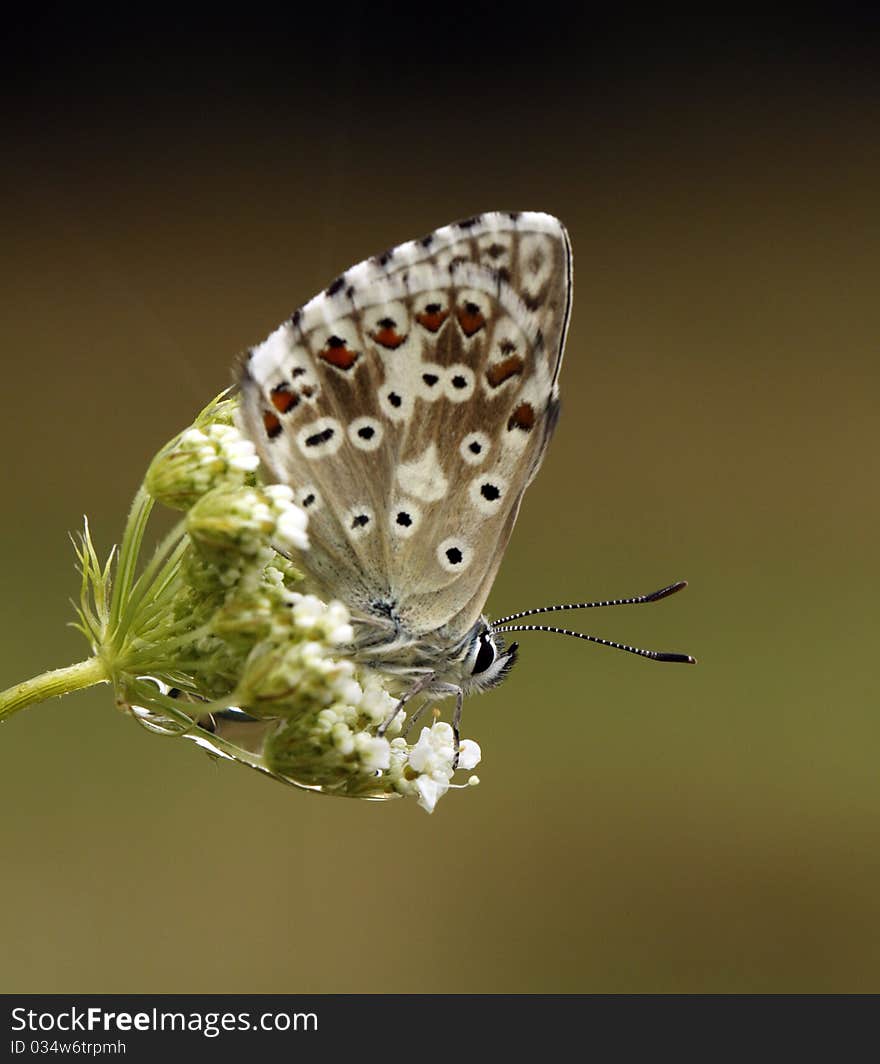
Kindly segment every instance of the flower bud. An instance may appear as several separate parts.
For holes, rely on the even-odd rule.
[[[186,510],[209,491],[218,487],[235,488],[248,483],[260,462],[252,443],[241,435],[234,426],[221,423],[211,423],[188,429],[167,449],[159,453],[150,465],[145,478],[145,487],[154,498],[172,508]]]
[[[244,487],[231,490],[216,488],[200,498],[191,508],[187,516],[187,530],[197,546],[213,553],[229,553],[254,557],[268,547],[277,546],[280,551],[308,549],[307,520],[305,512],[293,503],[293,491],[282,484],[264,488]]]

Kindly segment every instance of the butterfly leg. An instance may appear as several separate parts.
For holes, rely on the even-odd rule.
[[[456,706],[453,715],[452,724],[454,739],[454,746],[453,771],[457,770],[458,766],[460,751],[460,726],[462,713],[464,693],[461,688],[457,688],[456,693]]]
[[[426,709],[431,703],[432,699],[428,698],[411,714],[409,719],[406,723],[401,733],[401,737],[406,739],[411,730],[421,717]]]
[[[427,688],[431,686],[435,678],[435,674],[429,673],[414,684],[398,701],[389,715],[382,723],[377,730],[377,736],[382,737],[398,714],[412,698]],[[425,707],[421,707],[419,713]]]

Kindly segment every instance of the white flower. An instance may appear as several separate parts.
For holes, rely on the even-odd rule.
[[[337,684],[337,692],[341,701],[353,705],[357,705],[362,699],[362,690],[360,685],[353,677],[342,677]]]
[[[228,442],[225,449],[227,461],[231,468],[247,472],[253,472],[259,467],[259,458],[253,444],[248,440],[241,439]]]
[[[266,496],[277,503],[289,502],[293,501],[294,493],[291,487],[285,484],[278,483],[268,485],[263,489]]]
[[[347,608],[341,603],[336,601],[326,604],[313,595],[305,595],[295,592],[291,596],[294,623],[302,630],[310,632],[323,641],[334,646],[340,646],[353,641],[353,630],[349,622],[349,614]]]
[[[259,467],[259,458],[252,442],[241,435],[235,427],[220,423],[211,423],[204,431],[203,453],[207,456],[220,458],[231,468],[246,472],[253,472]],[[199,433],[196,428],[183,435],[187,436],[191,433]]]
[[[475,767],[481,761],[481,751],[479,746],[474,740],[462,740],[460,744],[458,765],[458,769],[469,770]]]
[[[431,777],[421,776],[415,780],[415,787],[418,793],[418,804],[430,814],[434,811],[437,801],[445,794],[449,787],[448,780],[439,781]]]
[[[300,507],[290,504],[278,512],[276,519],[275,540],[282,548],[289,550],[309,550],[309,540],[306,533],[307,519],[305,512]]]
[[[271,502],[274,513],[275,525],[273,541],[285,550],[309,550],[309,541],[306,531],[308,520],[306,512],[294,502],[294,492],[288,485],[275,484],[265,487],[264,492]]]
[[[303,629],[309,629],[317,627],[323,618],[326,610],[325,604],[315,596],[294,593],[294,601],[293,614],[296,625]]]
[[[353,642],[354,632],[350,622],[350,618],[348,610],[341,602],[333,600],[327,605],[326,610],[327,639],[334,645],[341,646]]]
[[[379,677],[374,673],[364,671],[361,678],[362,682],[363,692],[359,708],[361,713],[374,725],[380,725],[388,718],[397,701],[382,685]],[[405,716],[405,712],[401,709],[399,717]],[[394,724],[389,727],[388,732],[393,731]]]
[[[454,734],[450,725],[444,722],[437,722],[431,728],[423,727],[418,741],[409,756],[410,767],[416,772],[431,775],[451,774],[454,755]]]
[[[332,729],[331,733],[334,744],[341,754],[348,755],[355,751],[355,738],[350,728],[344,723],[337,723]]]
[[[355,748],[359,756],[359,760],[362,770],[367,771],[387,770],[390,766],[391,753],[390,744],[387,739],[374,737],[365,732],[357,732],[354,737]]]

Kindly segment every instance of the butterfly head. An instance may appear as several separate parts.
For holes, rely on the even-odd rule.
[[[482,618],[473,629],[464,663],[465,678],[463,684],[469,691],[482,691],[496,686],[502,682],[517,660],[518,644],[515,642],[506,647],[503,637],[493,631],[492,627]]]

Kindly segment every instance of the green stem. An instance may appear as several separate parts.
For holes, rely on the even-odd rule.
[[[108,682],[110,678],[104,664],[100,658],[95,657],[67,667],[49,671],[12,687],[0,694],[0,723],[18,711],[30,705],[98,684]]]

